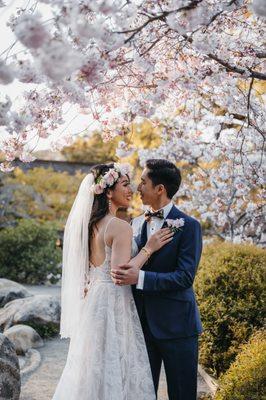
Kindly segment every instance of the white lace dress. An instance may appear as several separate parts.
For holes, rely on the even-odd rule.
[[[106,258],[101,266],[90,268],[90,281],[87,295],[83,301],[83,319],[75,335],[71,340],[66,364],[52,400],[152,400],[156,399],[148,357],[143,334],[130,286],[116,286],[111,279],[110,271],[111,247],[105,246]]]

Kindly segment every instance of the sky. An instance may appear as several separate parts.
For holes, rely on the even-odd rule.
[[[42,150],[49,149],[50,141],[55,139],[57,137],[61,137],[66,134],[74,134],[83,131],[91,123],[90,116],[79,113],[76,106],[70,109],[68,104],[64,110],[69,110],[66,114],[64,115],[66,122],[65,124],[60,126],[60,129],[55,130],[49,139],[39,139],[37,146],[36,145],[36,141],[34,138],[29,145],[29,148],[33,147],[36,150]],[[0,8],[0,55],[15,41],[15,37],[10,28],[6,26],[6,24],[11,15],[16,12],[16,8],[29,6],[35,2],[31,0],[5,0],[6,7]],[[8,85],[0,85],[0,98],[6,95],[10,97],[12,101],[15,101],[17,106],[24,104],[20,101],[20,97],[23,91],[27,90],[35,85],[24,84],[16,80],[14,82]],[[49,18],[48,6],[44,5],[40,6],[44,19]],[[17,43],[10,54],[14,54],[22,50],[23,46]],[[0,126],[0,137],[5,139],[8,135],[4,129]],[[1,58],[5,59],[5,54],[3,54]]]

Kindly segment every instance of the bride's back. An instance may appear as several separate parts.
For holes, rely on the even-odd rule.
[[[110,258],[111,264],[115,266],[126,263],[130,260],[131,250],[132,228],[127,222],[118,218],[108,214],[97,223],[97,229],[94,225],[93,234],[90,240],[90,251],[89,253],[90,265],[97,267],[102,266],[106,259],[107,255],[107,248],[110,248],[111,260]]]
[[[90,240],[90,262],[94,267],[100,266],[104,263],[106,256],[105,246],[108,245],[107,246],[111,247],[110,239],[110,237],[108,242],[108,238],[106,234],[108,226],[111,221],[114,217],[110,216],[111,215],[107,215],[101,219],[93,229],[93,234]]]

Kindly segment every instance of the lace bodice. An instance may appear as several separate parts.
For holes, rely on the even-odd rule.
[[[90,262],[89,272],[88,277],[88,282],[91,283],[95,281],[108,282],[113,282],[111,276],[111,247],[107,245],[105,245],[105,259],[103,263],[99,266],[95,266]],[[137,244],[136,243],[134,239],[132,241],[131,253],[131,257],[133,257],[137,254],[138,250]]]
[[[91,263],[90,262],[89,275],[89,282],[91,283],[97,280],[108,282],[112,282],[113,283],[110,272],[111,272],[111,249],[109,246],[105,245],[105,259],[103,263],[99,266],[95,266]]]

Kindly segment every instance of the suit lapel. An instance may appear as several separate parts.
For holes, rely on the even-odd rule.
[[[147,221],[145,220],[142,226],[141,233],[141,235],[140,244],[142,248],[146,243],[147,241]]]
[[[140,237],[140,244],[142,248],[146,243],[147,241],[147,221],[145,220],[142,225]],[[178,216],[179,215],[178,210],[175,205],[173,205],[166,219],[176,219]],[[164,221],[162,228],[168,227],[167,226],[167,224],[165,220]]]
[[[166,219],[176,219],[178,216],[178,210],[175,205],[173,205],[169,213],[164,221],[162,228],[166,228],[167,226]]]

